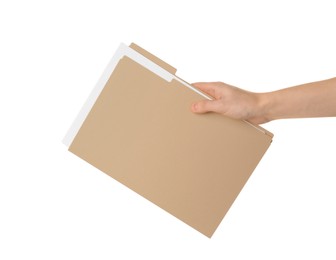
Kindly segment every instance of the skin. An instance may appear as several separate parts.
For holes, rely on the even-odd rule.
[[[237,119],[245,120],[255,124],[262,124],[273,120],[289,118],[327,117],[336,117],[336,77],[331,79],[309,83],[266,93],[257,93],[251,92],[220,82],[202,82],[191,84],[214,99],[212,100],[201,100],[192,104],[191,110],[195,113],[201,113],[214,112]]]

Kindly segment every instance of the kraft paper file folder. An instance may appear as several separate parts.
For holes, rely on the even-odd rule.
[[[122,43],[64,139],[64,143],[69,146],[69,151],[86,161],[184,222],[205,235],[211,237],[271,143],[273,135],[264,129],[239,120],[231,119],[215,113],[209,113],[201,115],[192,113],[189,108],[193,102],[205,98],[211,98],[175,76],[176,69],[134,44],[127,46]]]

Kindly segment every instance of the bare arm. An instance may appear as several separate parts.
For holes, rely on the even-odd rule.
[[[196,113],[216,112],[227,116],[239,119],[243,119],[255,124],[260,124],[268,122],[272,120],[287,118],[324,117],[331,117],[336,116],[336,78],[332,78],[327,80],[309,83],[266,93],[257,93],[249,92],[221,82],[199,83],[194,83],[193,85],[214,98],[214,100],[204,100],[197,102],[192,105],[192,111]]]

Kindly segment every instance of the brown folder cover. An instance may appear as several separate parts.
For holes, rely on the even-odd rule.
[[[269,132],[260,130],[243,121],[235,120],[213,113],[201,115],[194,114],[189,110],[192,102],[199,100],[201,96],[176,80],[168,82],[145,68],[125,55],[119,62],[69,148],[70,151],[186,223],[207,236],[211,237],[272,141],[272,136]],[[132,46],[136,50],[162,67],[162,61],[140,48]],[[166,63],[166,69],[175,72],[171,66]]]

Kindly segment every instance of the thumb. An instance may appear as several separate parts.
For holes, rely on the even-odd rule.
[[[220,104],[218,100],[204,100],[197,102],[193,104],[192,103],[192,108],[191,108],[194,113],[202,113],[211,112],[215,112],[219,113],[220,111]]]
[[[214,82],[198,82],[196,83],[192,83],[191,85],[195,87],[205,93],[213,97],[214,98],[216,97],[216,93],[218,93],[219,92],[220,86],[218,86],[218,83]]]

